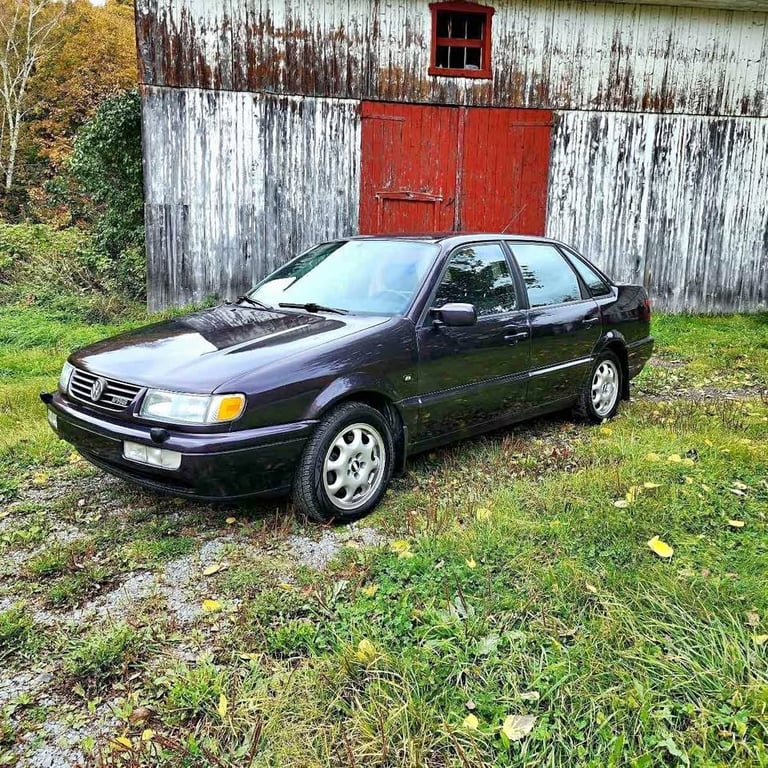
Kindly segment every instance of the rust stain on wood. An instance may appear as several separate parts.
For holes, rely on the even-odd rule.
[[[713,115],[768,115],[768,13],[634,4],[523,0],[498,2],[493,28],[493,80],[478,83],[471,80],[427,76],[431,24],[427,2],[404,0],[397,4],[343,0],[271,3],[267,0],[137,0],[137,23],[142,81],[149,85],[241,90],[359,99],[536,108],[674,112]]]

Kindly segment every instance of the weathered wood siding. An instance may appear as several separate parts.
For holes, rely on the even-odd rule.
[[[644,282],[658,307],[671,311],[723,311],[754,310],[768,306],[768,120],[758,119],[720,119],[677,116],[569,112],[559,114],[554,130],[550,171],[547,234],[573,244],[619,281]]]
[[[499,0],[493,22],[493,81],[428,77],[430,18],[427,0],[281,0],[137,0],[137,27],[142,79],[146,84],[179,87],[203,87],[363,99],[537,108],[670,112],[715,115],[768,115],[768,13],[636,4],[594,3],[577,0]],[[767,3],[729,1],[732,7],[768,7]]]
[[[360,129],[359,106],[356,102],[186,89],[143,88],[143,117],[149,300],[150,309],[202,300],[211,295],[234,296],[303,248],[324,239],[357,232],[360,188],[359,163]]]

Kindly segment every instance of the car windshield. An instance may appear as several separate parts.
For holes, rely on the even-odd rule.
[[[357,314],[398,315],[406,311],[426,273],[439,252],[438,246],[425,242],[401,240],[350,240],[319,245],[296,258],[267,277],[248,294],[249,298],[274,306],[293,304],[335,308]]]

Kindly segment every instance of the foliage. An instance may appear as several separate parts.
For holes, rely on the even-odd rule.
[[[87,317],[92,320],[102,320],[131,308],[132,300],[142,296],[144,289],[143,264],[143,250],[129,247],[122,258],[112,259],[101,251],[93,235],[84,229],[76,228],[57,230],[47,225],[18,224],[12,225],[0,223],[0,301],[12,301],[24,296],[27,302],[40,302],[51,308],[60,310],[68,317]]]
[[[97,247],[118,265],[118,272],[123,289],[136,296],[139,288],[144,289],[144,273],[142,261],[144,230],[143,207],[143,181],[141,135],[141,98],[136,90],[105,99],[99,106],[94,117],[81,129],[75,142],[71,163],[72,171],[85,190],[91,196],[99,211],[94,234]]]
[[[30,98],[29,85],[36,70],[53,48],[52,35],[65,12],[65,5],[48,0],[0,0],[0,72],[2,76],[2,87],[0,91],[0,169],[3,175],[3,188],[6,193],[13,191],[16,166],[22,129],[29,111]]]
[[[89,216],[90,204],[78,189],[67,168],[75,134],[94,114],[99,103],[105,98],[134,87],[137,79],[133,8],[127,4],[110,1],[103,5],[94,5],[86,0],[71,0],[65,4],[54,4],[60,12],[48,39],[46,55],[40,57],[30,78],[27,96],[28,109],[20,142],[18,167],[14,187],[6,194],[4,205],[6,216],[10,221],[39,220],[60,226],[69,225]]]

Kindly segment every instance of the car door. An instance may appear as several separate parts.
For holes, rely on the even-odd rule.
[[[437,307],[456,302],[473,304],[477,313],[477,324],[465,327],[451,327],[433,322],[434,315],[427,312],[417,330],[420,399],[419,442],[436,441],[441,437],[468,432],[481,425],[513,417],[525,407],[527,373],[529,361],[529,335],[526,312],[519,301],[520,286],[511,269],[505,251],[497,241],[463,245],[452,252],[438,281],[430,306]]]
[[[583,288],[574,270],[557,247],[548,243],[531,243],[510,241],[509,245],[519,268],[528,298],[530,333],[530,376],[527,395],[529,407],[545,407],[572,399],[580,390],[590,369],[592,351],[601,334],[601,319],[599,307]]]

